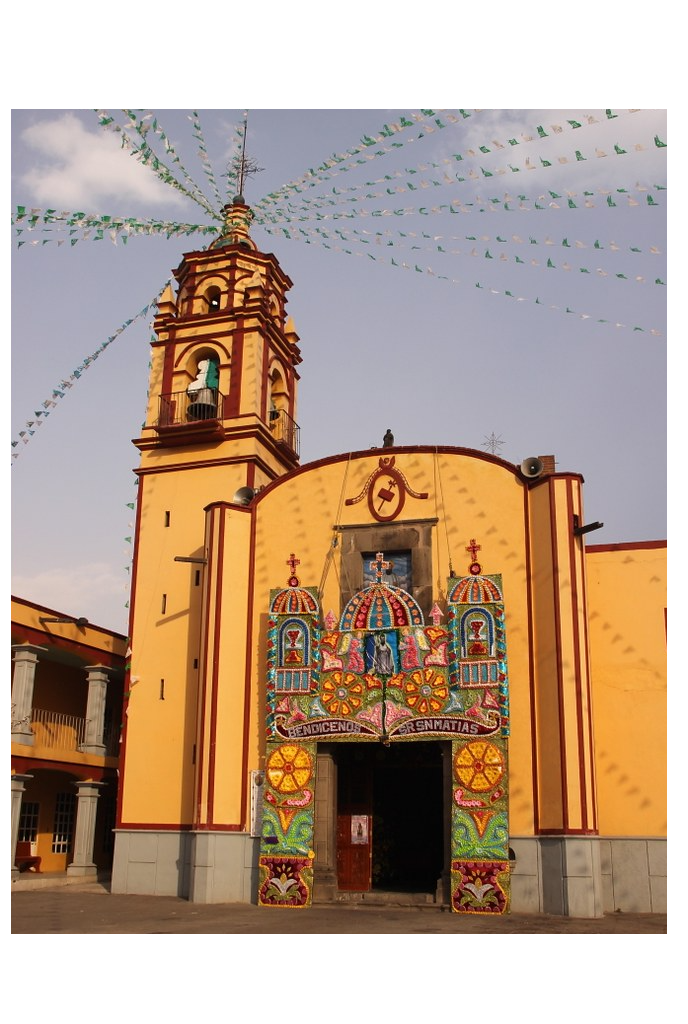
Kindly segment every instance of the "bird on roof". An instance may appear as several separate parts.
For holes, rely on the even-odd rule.
[[[394,444],[394,436],[390,428],[388,428],[383,438],[383,447],[392,447]]]

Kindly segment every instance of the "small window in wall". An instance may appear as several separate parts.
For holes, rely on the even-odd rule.
[[[72,845],[76,812],[76,794],[63,792],[56,795],[52,848],[52,853],[71,853]]]
[[[213,285],[206,294],[206,297],[208,304],[209,311],[213,312],[220,309],[220,297],[221,295],[219,287]]]
[[[410,550],[402,551],[382,552],[383,557],[381,565],[377,558],[377,552],[363,552],[361,556],[363,563],[363,587],[369,586],[377,581],[378,565],[382,573],[381,582],[385,584],[392,585],[411,593],[412,589],[412,558]]]
[[[39,811],[39,802],[23,802],[21,806],[19,824],[18,841],[35,843],[37,838]]]

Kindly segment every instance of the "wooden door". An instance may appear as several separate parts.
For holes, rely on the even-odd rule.
[[[339,890],[366,892],[371,890],[372,838],[372,777],[363,764],[349,764],[339,768],[338,778],[337,851],[337,868],[338,886]]]

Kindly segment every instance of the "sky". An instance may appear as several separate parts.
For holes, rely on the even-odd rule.
[[[557,470],[583,474],[585,522],[603,522],[588,544],[657,540],[666,538],[667,344],[667,111],[580,107],[567,109],[249,109],[245,151],[260,170],[247,180],[243,194],[257,215],[251,234],[259,249],[274,253],[293,282],[288,304],[303,351],[298,410],[302,462],[380,445],[388,427],[399,445],[452,445],[490,451],[515,464],[532,455],[555,455]],[[189,194],[195,181],[215,209],[229,195],[225,171],[236,151],[245,110],[199,109],[195,129],[191,109],[151,108],[147,141],[183,187],[173,187],[119,144],[123,134],[101,126],[93,109],[18,109],[12,111],[12,288],[11,469],[13,594],[126,633],[138,454],[131,441],[138,436],[145,410],[153,302],[184,254],[209,244],[210,235],[108,234],[44,230],[43,210],[207,226],[217,223]],[[108,108],[114,124],[126,125],[126,112]]]

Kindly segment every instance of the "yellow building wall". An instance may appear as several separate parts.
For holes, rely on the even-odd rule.
[[[166,470],[142,475],[139,494],[140,536],[135,553],[135,596],[132,612],[131,682],[127,714],[126,767],[121,806],[121,822],[142,822],[152,824],[191,823],[194,813],[194,767],[191,750],[196,738],[199,666],[201,654],[202,604],[205,568],[200,562],[175,562],[175,557],[204,558],[205,507],[216,500],[230,501],[239,487],[245,486],[245,465],[196,465],[192,468],[167,471],[179,453],[164,451],[145,454],[144,467]],[[230,593],[222,615],[228,629],[233,619],[228,610],[238,591],[233,564],[249,558],[248,537],[243,537],[227,556],[225,583]],[[223,679],[228,671],[243,672],[243,660],[238,667],[229,655],[223,666]],[[242,633],[232,651],[245,648],[246,616],[238,627]],[[204,450],[204,458],[212,457],[212,451]]]
[[[28,800],[35,799],[39,804],[39,814],[36,849],[41,859],[40,871],[44,873],[65,871],[72,858],[72,854],[60,853],[53,853],[51,849],[53,834],[55,802],[58,793],[76,793],[73,777],[65,773],[42,771],[34,772],[35,784],[34,792],[28,796]]]
[[[553,499],[544,483],[528,492],[530,543],[534,551],[532,623],[529,610],[525,486],[513,473],[493,462],[460,452],[396,451],[396,465],[415,492],[429,494],[426,500],[407,495],[403,511],[391,527],[437,518],[432,534],[433,599],[444,604],[448,573],[465,574],[473,557],[464,549],[475,537],[484,574],[501,573],[506,614],[510,715],[510,831],[517,836],[535,832],[532,697],[535,693],[540,813],[539,828],[560,828],[565,799],[574,828],[581,792],[574,786],[563,792],[562,768],[590,792],[593,770],[586,747],[587,704],[571,705],[577,663],[586,672],[586,641],[581,580],[574,604],[572,580],[583,554],[564,559],[555,578],[552,550],[569,551],[571,493],[578,501],[578,488],[558,478]],[[301,561],[295,570],[302,586],[320,588],[323,613],[340,614],[340,527],[384,526],[371,517],[366,499],[348,506],[345,499],[357,496],[379,464],[380,449],[316,463],[269,485],[249,510],[227,510],[221,597],[221,639],[217,650],[219,681],[214,709],[212,819],[218,825],[248,821],[247,772],[264,766],[266,643],[270,590],[284,587],[291,571],[286,563],[292,553]],[[145,537],[138,556],[122,823],[190,824],[194,814],[194,744],[197,740],[198,672],[193,659],[200,659],[202,586],[193,585],[198,565],[173,562],[175,555],[203,557],[206,504],[231,500],[233,486],[225,469],[221,489],[215,466],[188,473],[163,474],[144,480],[141,511]],[[590,608],[590,652],[599,821],[602,834],[663,834],[665,827],[664,667],[656,662],[657,643],[663,643],[663,619],[648,626],[637,592],[652,593],[652,609],[665,582],[665,564],[656,551],[639,551],[630,560],[593,552],[586,559]],[[563,766],[559,753],[562,720],[583,739],[583,771],[569,740]],[[554,586],[564,621],[580,624],[577,641],[565,625],[557,640]],[[248,663],[250,707],[246,708],[245,670]],[[650,742],[650,763],[636,756]],[[166,507],[173,512],[167,528],[161,515]],[[552,506],[558,514],[554,531],[551,525]],[[161,612],[162,593],[167,593],[166,613]]]
[[[477,556],[485,573],[502,573],[505,605],[510,689],[511,737],[509,741],[511,829],[521,835],[533,834],[533,821],[528,622],[523,486],[510,471],[480,458],[458,454],[414,451],[396,454],[396,465],[416,492],[429,494],[425,501],[408,496],[401,514],[390,526],[394,527],[419,519],[439,519],[433,530],[433,600],[446,601],[450,558],[455,574],[466,575],[472,557],[465,549],[473,537],[482,546]],[[339,544],[333,549],[333,541],[340,539],[335,526],[368,525],[383,526],[371,517],[366,499],[347,507],[345,500],[358,495],[379,463],[382,452],[376,449],[368,456],[323,462],[285,479],[268,489],[257,504],[253,638],[265,635],[270,589],[285,587],[290,571],[285,562],[292,552],[301,560],[295,571],[303,586],[322,587],[322,612],[341,614]],[[250,768],[262,767],[264,719],[265,657],[254,642],[251,690],[253,695],[250,760]]]
[[[600,835],[666,836],[667,827],[666,790],[667,771],[666,720],[666,603],[667,569],[666,543],[658,547],[632,544],[589,548],[587,555],[588,594],[599,821]]]
[[[265,342],[257,330],[247,330],[244,336],[244,352],[242,364],[241,391],[241,414],[254,415],[262,408],[263,396],[266,385],[262,371]]]
[[[246,808],[243,801],[246,769],[244,739],[247,694],[246,679],[247,652],[252,645],[248,630],[250,622],[250,545],[252,518],[249,512],[233,508],[222,508],[216,516],[223,531],[223,545],[212,557],[222,556],[222,564],[218,574],[211,577],[208,613],[208,659],[206,663],[204,712],[202,726],[204,735],[202,760],[201,819],[217,825],[237,827],[245,823]],[[212,799],[212,814],[208,807],[208,799]]]
[[[196,692],[198,671],[193,662],[199,655],[203,564],[175,562],[175,556],[203,558],[206,503],[218,497],[217,473],[205,468],[193,470],[157,474],[142,477],[139,496],[140,537],[135,554],[135,584],[131,631],[131,672],[126,714],[125,775],[120,812],[122,820],[155,824],[191,822],[194,767],[191,759],[196,726]]]
[[[552,584],[555,568],[551,521],[549,484],[535,487],[529,494],[529,503],[532,611],[532,649],[535,725],[538,774],[537,784],[538,788],[539,822],[541,829],[560,829],[563,816],[562,767],[560,751],[560,708],[558,684],[558,653],[556,641],[556,612]],[[507,659],[512,657],[511,635],[507,633]]]

